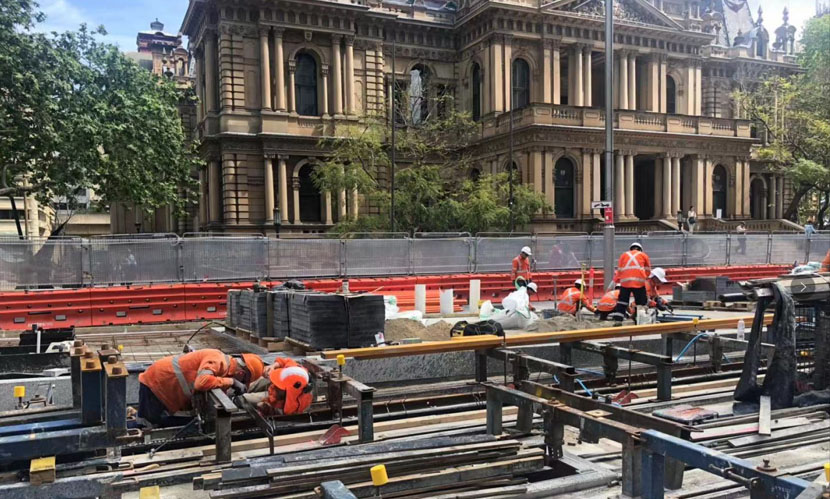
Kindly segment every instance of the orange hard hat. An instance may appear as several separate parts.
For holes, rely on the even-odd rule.
[[[264,372],[264,364],[262,360],[258,355],[249,353],[245,353],[241,355],[246,367],[250,374],[250,383],[256,380],[262,376]]]
[[[292,365],[271,370],[269,377],[274,386],[285,392],[285,403],[283,409],[284,414],[290,415],[300,413],[304,411],[311,405],[312,399],[310,379],[308,371],[304,368],[297,365]]]

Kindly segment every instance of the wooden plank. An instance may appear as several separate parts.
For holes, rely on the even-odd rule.
[[[326,359],[334,359],[341,353],[347,357],[367,359],[429,354],[506,346],[519,346],[553,342],[569,342],[634,336],[661,335],[684,332],[695,333],[712,330],[736,328],[738,321],[742,319],[747,326],[751,326],[755,316],[748,316],[729,319],[718,319],[635,326],[607,327],[581,330],[523,334],[501,337],[490,335],[458,338],[453,340],[430,342],[415,344],[334,350],[321,352],[321,356]],[[771,324],[773,315],[765,315],[764,324]]]
[[[768,396],[760,396],[760,407],[759,416],[758,433],[762,435],[771,435],[771,424],[770,420],[771,416],[771,398]]]
[[[691,437],[693,441],[711,440],[716,438],[727,437],[732,437],[745,434],[757,433],[759,429],[759,423],[749,423],[739,425],[711,428],[698,433],[692,433]],[[797,417],[778,420],[773,420],[769,423],[772,429],[783,429],[806,425],[811,423],[810,419],[803,417]]]
[[[822,422],[811,424],[806,426],[802,426],[774,431],[769,436],[763,435],[754,435],[728,440],[730,447],[738,447],[755,444],[761,442],[769,442],[781,440],[794,436],[807,434],[814,432],[821,432],[830,428],[830,421],[822,421]]]

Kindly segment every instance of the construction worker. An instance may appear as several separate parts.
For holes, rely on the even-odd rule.
[[[580,305],[592,313],[596,311],[591,301],[584,292],[584,287],[582,279],[575,280],[574,287],[567,288],[559,297],[558,300],[557,309],[564,314],[576,315],[580,307]]]
[[[621,320],[629,306],[633,294],[636,306],[646,306],[648,302],[646,283],[651,272],[651,262],[640,243],[635,242],[630,245],[629,250],[620,256],[617,271],[614,279],[621,287],[618,303],[614,315],[616,320]]]
[[[830,251],[828,251],[825,257],[821,263],[821,273],[830,273]]]
[[[512,260],[512,281],[515,283],[518,278],[521,277],[527,282],[531,282],[531,271],[530,269],[531,265],[530,258],[532,255],[531,249],[525,245],[521,250],[519,255]]]
[[[603,296],[597,306],[597,311],[599,314],[601,320],[607,320],[610,314],[614,312],[617,306],[617,302],[619,301],[620,287],[618,283],[614,290],[609,291]],[[633,311],[633,307],[629,307],[626,314],[630,315]]]
[[[250,386],[250,391],[255,393],[248,393],[243,396],[256,406],[261,413],[266,416],[299,414],[305,412],[310,406],[313,399],[311,378],[307,370],[289,358],[277,358],[274,363],[266,369],[266,375]]]
[[[651,308],[656,308],[659,310],[664,311],[671,308],[668,302],[660,296],[658,287],[659,285],[668,283],[665,270],[659,267],[652,270],[646,283],[646,286],[648,298],[648,306]]]
[[[255,354],[245,354],[230,356],[216,349],[203,349],[184,354],[165,357],[154,363],[139,376],[139,405],[136,420],[150,427],[176,425],[179,421],[175,414],[181,411],[188,411],[192,409],[192,396],[195,391],[208,391],[215,388],[226,389],[233,388],[237,394],[245,393],[249,384],[264,374],[264,362]]]

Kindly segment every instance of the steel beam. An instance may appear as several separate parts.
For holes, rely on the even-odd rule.
[[[609,362],[610,358],[628,360],[654,366],[657,370],[658,400],[663,401],[671,400],[672,360],[671,356],[657,354],[610,345],[586,341],[572,342],[573,348],[583,351],[602,355],[606,365],[606,377],[609,376],[609,369],[617,366],[617,362]]]
[[[503,360],[507,355],[507,360],[513,365],[514,377],[514,383],[517,387],[522,381],[528,380],[530,372],[544,372],[556,376],[559,380],[559,384],[562,388],[570,391],[574,390],[576,375],[576,370],[572,366],[525,354],[521,352],[508,349],[490,349],[492,350],[482,351],[477,352],[477,368],[478,366],[478,356],[480,352],[491,358],[498,360]],[[486,364],[486,356],[482,362]],[[486,381],[486,377],[484,380],[476,380],[480,382]]]
[[[34,435],[30,434],[18,435],[0,438],[0,462],[6,462],[31,459],[47,455],[57,455],[91,451],[122,445],[141,438],[141,431],[132,430],[122,437],[111,437],[106,428],[100,425],[90,428],[81,428],[53,431]]]
[[[230,462],[232,453],[231,442],[231,418],[239,409],[221,389],[213,389],[208,393],[209,409],[214,420],[215,432],[215,441],[216,463]]]
[[[126,381],[128,376],[128,372],[125,365],[114,356],[110,356],[104,366],[106,389],[106,426],[111,436],[119,436],[126,433]]]
[[[103,422],[103,400],[104,392],[101,374],[102,368],[100,360],[90,351],[86,351],[81,359],[81,366],[82,420],[85,425],[94,425]]]

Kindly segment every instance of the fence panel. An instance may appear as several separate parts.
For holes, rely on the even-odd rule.
[[[830,250],[830,234],[817,234],[812,236],[808,261],[816,261],[821,262]]]
[[[268,276],[272,278],[292,278],[335,277],[341,275],[340,262],[341,241],[337,239],[269,239],[268,244]]]
[[[91,281],[95,284],[112,284],[170,282],[179,281],[178,238],[128,240],[126,239],[94,238],[89,241],[89,269]]]
[[[0,240],[0,289],[5,290],[42,286],[69,287],[81,286],[84,282],[84,261],[85,251],[81,239],[51,239],[20,240],[11,238]]]
[[[512,261],[520,252],[522,247],[527,246],[532,248],[533,242],[531,236],[525,237],[480,237],[475,240],[475,263],[474,272],[481,273],[504,272],[508,272],[512,271]]]
[[[767,253],[769,236],[766,234],[749,234],[743,235],[734,233],[731,237],[731,245],[729,259],[730,265],[750,265],[763,264],[767,263]],[[720,238],[725,236],[716,236]]]
[[[181,258],[183,269],[183,276],[185,281],[247,280],[253,280],[266,277],[268,266],[268,239],[260,237],[208,237],[204,238],[182,238],[182,247]]]
[[[410,239],[344,239],[345,261],[344,275],[349,276],[403,275],[410,274]]]
[[[640,242],[644,245],[644,250],[649,256],[653,267],[683,266],[684,261],[685,241],[685,235],[681,233],[668,234],[652,235],[647,237],[643,237]]]
[[[590,266],[596,269],[600,269],[604,267],[604,237],[600,234],[595,234],[591,236],[591,257]],[[633,235],[616,234],[615,239],[615,249],[612,257],[615,264],[621,254],[629,249],[631,243],[638,241],[642,242],[640,237]],[[647,254],[649,249],[645,248]]]
[[[536,238],[536,270],[541,271],[551,271],[580,269],[582,265],[590,266],[591,253],[590,236],[586,235],[576,236],[545,236]]]
[[[806,235],[802,234],[773,234],[770,256],[770,263],[775,264],[791,264],[795,262],[804,263],[807,257],[808,245],[808,240]]]
[[[412,269],[414,274],[447,274],[468,273],[471,269],[472,259],[471,248],[472,244],[470,238],[425,238],[427,239],[417,238],[411,240],[412,244],[411,250],[412,254]]]

